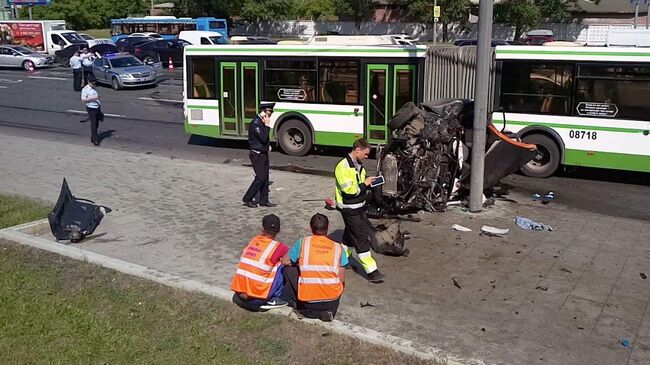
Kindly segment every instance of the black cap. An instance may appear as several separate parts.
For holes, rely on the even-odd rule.
[[[261,103],[260,106],[260,110],[271,109],[269,110],[273,111],[275,104],[276,103]]]
[[[262,222],[263,228],[265,231],[277,233],[280,231],[280,218],[273,214],[271,214],[263,217]]]

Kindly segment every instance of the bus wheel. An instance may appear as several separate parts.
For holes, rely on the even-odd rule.
[[[523,174],[530,177],[536,177],[543,178],[550,177],[556,171],[559,166],[560,160],[560,152],[558,147],[554,140],[542,134],[532,134],[522,138],[523,142],[537,145],[538,154],[530,161],[520,169]]]
[[[280,146],[285,153],[292,156],[304,156],[311,150],[312,144],[312,133],[306,124],[299,120],[292,119],[283,123],[279,129],[277,139]]]

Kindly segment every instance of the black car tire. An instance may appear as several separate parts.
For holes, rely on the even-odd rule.
[[[545,178],[553,175],[558,168],[560,163],[560,151],[558,146],[554,140],[542,134],[532,134],[524,137],[523,142],[536,145],[538,150],[538,155],[532,160],[525,165],[521,167],[520,171],[525,175],[531,177]]]
[[[312,145],[312,134],[309,127],[302,120],[292,119],[282,124],[278,131],[277,140],[280,147],[287,155],[294,156],[304,156],[310,152]]]
[[[420,112],[419,108],[412,102],[408,102],[402,106],[390,120],[388,124],[390,129],[394,130],[402,127]]]
[[[115,90],[120,90],[121,88],[121,86],[119,80],[118,81],[117,77],[113,77],[111,83],[112,88]]]

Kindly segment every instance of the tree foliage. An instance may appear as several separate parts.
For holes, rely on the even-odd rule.
[[[142,15],[147,13],[150,5],[149,0],[122,0],[100,1],[78,0],[53,0],[50,6],[38,6],[33,8],[33,18],[36,19],[66,20],[69,28],[74,29],[108,28],[110,24],[110,19],[117,18],[122,18],[132,15]],[[27,9],[23,8],[21,14],[22,19],[27,19]]]
[[[515,27],[515,33],[514,38],[518,39],[521,35],[524,29],[536,27],[540,23],[541,13],[540,9],[533,0],[505,0],[504,2],[495,7],[495,14],[497,22],[509,24]]]
[[[333,0],[336,8],[336,14],[339,18],[348,17],[354,21],[357,31],[360,27],[361,22],[369,20],[374,10],[373,0]]]
[[[174,5],[173,14],[179,17],[190,17],[194,18],[199,17],[212,16],[220,18],[228,18],[231,14],[235,6],[233,5],[239,2],[235,2],[224,0],[174,0]]]
[[[441,7],[441,17],[439,20],[443,26],[443,41],[447,41],[447,36],[449,25],[453,23],[459,23],[464,24],[467,20],[469,16],[471,5],[470,0],[438,0],[437,4]],[[434,2],[433,0],[410,0],[407,2],[408,10],[408,16],[413,20],[427,24],[432,24],[434,20],[434,14],[433,10]]]

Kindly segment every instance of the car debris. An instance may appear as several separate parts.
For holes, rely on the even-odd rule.
[[[389,256],[408,256],[409,250],[404,248],[405,235],[401,230],[401,223],[399,220],[391,219],[383,219],[377,220],[377,224],[373,224],[369,219],[367,221],[371,229],[370,233],[372,251]]]
[[[391,137],[387,145],[379,148],[377,155],[377,174],[384,176],[385,184],[373,190],[367,210],[370,217],[411,213],[420,211],[439,212],[445,211],[450,200],[460,200],[469,194],[470,184],[471,131],[473,118],[473,101],[465,99],[445,99],[423,103],[418,107],[413,103],[406,103],[390,120]],[[501,133],[491,122],[487,125],[488,134],[486,146],[484,190],[492,188],[504,177],[516,171],[536,156],[536,145],[521,143],[517,135]]]
[[[473,231],[469,228],[463,226],[461,225],[455,224],[450,227],[456,231],[463,232],[470,232]]]
[[[518,216],[517,215],[514,219],[515,224],[520,228],[525,230],[548,231],[553,231],[553,228],[549,225],[544,224],[536,222],[530,219]]]
[[[502,237],[508,234],[509,233],[509,229],[498,228],[490,226],[485,225],[481,227],[481,234],[484,234],[489,236]]]

